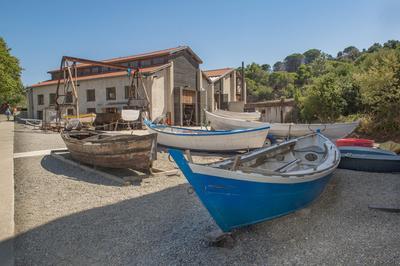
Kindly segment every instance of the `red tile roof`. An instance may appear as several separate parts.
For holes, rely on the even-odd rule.
[[[235,70],[232,68],[221,68],[223,69],[207,70],[203,71],[204,74],[209,78],[215,77],[219,77],[224,75],[228,73],[233,70]]]
[[[119,72],[114,72],[99,74],[95,75],[83,76],[77,78],[77,81],[87,80],[103,78],[118,77],[127,75],[127,71],[117,71]],[[156,66],[138,69],[142,73],[154,73],[171,65],[169,63],[160,66]],[[41,82],[30,86],[31,87],[39,87],[49,85],[53,85],[58,83],[58,80],[49,80]],[[61,83],[63,83],[63,80],[61,80]]]
[[[162,50],[145,53],[130,56],[120,57],[105,60],[101,60],[102,62],[115,63],[120,63],[129,61],[134,60],[150,58],[158,56],[169,55],[184,50],[188,50],[188,51],[195,59],[198,63],[203,63],[201,59],[197,56],[189,46],[177,46],[179,47],[170,48]],[[81,67],[90,66],[90,64],[77,64],[77,67]],[[48,71],[48,73],[56,72],[60,71],[57,69],[55,70]]]

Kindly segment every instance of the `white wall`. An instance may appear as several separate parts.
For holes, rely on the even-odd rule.
[[[127,104],[128,99],[125,99],[125,86],[130,86],[130,79],[126,76],[122,76],[116,77],[78,81],[79,87],[78,86],[79,107],[80,113],[86,113],[88,108],[95,108],[98,113],[104,112],[104,108],[111,107],[116,107],[121,110],[123,106]],[[165,76],[168,72],[164,69],[156,73],[156,78],[151,77],[147,78],[143,78],[150,98],[152,108],[151,112],[157,115],[159,115],[166,111],[166,104],[164,95],[164,91],[168,88],[169,84]],[[57,84],[51,85],[32,88],[33,100],[33,117],[37,119],[37,111],[43,110],[47,107],[49,107],[49,93],[56,93]],[[106,100],[106,87],[116,87],[116,100]],[[95,102],[87,102],[87,98],[86,91],[89,89],[95,89]],[[39,94],[44,94],[44,105],[38,105],[37,98]]]

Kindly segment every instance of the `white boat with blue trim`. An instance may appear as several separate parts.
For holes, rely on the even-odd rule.
[[[329,139],[317,133],[287,141],[277,145],[254,150],[243,155],[219,162],[210,164],[196,164],[191,161],[191,155],[187,160],[181,150],[169,149],[170,154],[185,176],[202,202],[223,232],[227,232],[240,227],[257,223],[284,215],[305,207],[315,200],[323,191],[330,178],[332,173],[337,167],[340,161],[340,154],[337,148]]]
[[[360,121],[340,123],[319,123],[305,124],[283,123],[269,123],[246,119],[241,118],[242,115],[235,116],[235,112],[226,111],[222,112],[218,111],[213,113],[205,111],[207,121],[209,121],[212,128],[218,130],[227,130],[260,127],[266,125],[270,125],[271,127],[269,133],[278,137],[298,137],[306,135],[319,130],[324,135],[330,139],[334,140],[346,137],[354,131],[359,124]],[[225,114],[229,113],[229,115]]]
[[[259,121],[261,117],[261,113],[256,111],[257,112],[234,112],[218,109],[214,111],[214,115],[215,114],[226,117],[243,119],[244,120],[255,121]]]
[[[204,151],[220,151],[224,152],[242,150],[254,149],[262,147],[265,145],[269,129],[269,124],[258,128],[232,130],[226,131],[222,130],[218,131],[213,131],[178,127],[156,124],[146,119],[144,122],[149,132],[158,134],[157,139],[158,144],[179,149],[186,149]]]

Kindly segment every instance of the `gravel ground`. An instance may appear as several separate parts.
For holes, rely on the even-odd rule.
[[[218,228],[194,194],[188,194],[188,185],[183,176],[146,178],[139,185],[121,187],[95,175],[87,173],[58,161],[50,156],[15,159],[16,207],[15,217],[17,237],[15,243],[16,265],[124,265],[131,264],[148,265],[205,264],[220,265],[269,264],[273,265],[292,264],[351,264],[400,264],[400,216],[396,213],[390,213],[367,209],[369,204],[382,204],[391,205],[400,204],[400,174],[373,174],[342,170],[337,170],[322,196],[308,208],[284,217],[234,231],[234,247],[224,248],[210,246],[203,236]],[[34,133],[16,133],[16,152],[38,149],[58,148],[60,143],[56,136],[51,135],[51,144],[47,135]],[[159,155],[159,167],[172,167],[164,153]]]

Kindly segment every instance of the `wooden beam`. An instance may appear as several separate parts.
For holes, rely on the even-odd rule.
[[[100,66],[107,67],[124,70],[132,69],[134,68],[130,67],[105,62],[92,60],[75,57],[67,56],[63,56],[63,60],[68,61],[83,63]]]

